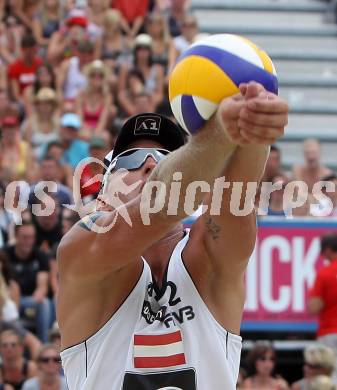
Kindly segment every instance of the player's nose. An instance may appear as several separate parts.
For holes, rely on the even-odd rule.
[[[148,156],[146,159],[146,160],[142,167],[143,173],[146,177],[148,177],[156,166],[158,164],[152,156]]]

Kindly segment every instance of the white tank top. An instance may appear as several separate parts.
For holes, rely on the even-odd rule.
[[[61,357],[68,385],[71,390],[235,390],[238,375],[241,349],[241,337],[227,332],[214,318],[201,298],[180,256],[190,236],[186,235],[173,250],[163,284],[163,291],[159,291],[153,280],[150,268],[145,260],[142,274],[136,286],[114,315],[99,331],[87,340],[62,352]]]
[[[64,87],[64,95],[65,99],[72,99],[76,98],[80,91],[84,90],[87,84],[87,79],[85,75],[81,71],[79,65],[79,57],[71,57],[69,61],[69,65],[68,72]]]

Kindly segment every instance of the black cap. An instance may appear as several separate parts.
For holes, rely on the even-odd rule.
[[[143,113],[134,116],[128,119],[123,126],[116,140],[114,148],[105,158],[104,163],[108,167],[113,159],[128,148],[131,143],[140,139],[148,139],[153,140],[161,144],[166,150],[173,151],[184,145],[187,137],[187,133],[170,119],[162,115],[154,113]]]
[[[112,155],[112,159],[128,148],[131,143],[140,139],[148,139],[153,140],[161,144],[166,149],[170,151],[174,151],[185,144],[186,133],[181,128],[168,118],[162,115],[153,113],[146,113],[142,114],[136,115],[126,121],[121,130],[117,138]]]

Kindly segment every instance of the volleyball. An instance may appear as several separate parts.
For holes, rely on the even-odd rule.
[[[178,122],[187,132],[194,133],[199,130],[202,126],[214,113],[222,100],[238,93],[240,84],[255,81],[263,85],[265,89],[276,94],[278,90],[278,82],[274,65],[268,54],[248,39],[240,36],[229,34],[215,34],[199,40],[190,46],[179,58],[170,76],[169,83],[169,98],[173,114]]]

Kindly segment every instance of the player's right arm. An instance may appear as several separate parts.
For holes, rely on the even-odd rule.
[[[97,274],[117,271],[139,257],[142,252],[161,238],[178,222],[186,216],[183,197],[189,184],[194,181],[203,181],[212,184],[222,171],[226,161],[237,147],[229,140],[216,115],[196,134],[191,137],[187,144],[172,153],[154,168],[146,181],[158,181],[164,183],[167,189],[164,205],[161,211],[150,216],[150,224],[144,225],[141,212],[141,200],[145,205],[144,199],[150,202],[152,196],[145,185],[141,193],[125,204],[126,209],[133,226],[129,226],[122,216],[118,215],[120,210],[107,211],[94,214],[89,217],[91,223],[104,227],[113,225],[111,229],[105,233],[97,233],[87,228],[82,221],[75,226],[63,239],[60,245],[58,254],[60,258],[64,257],[73,258],[77,256],[83,257],[84,252],[88,259],[99,258],[100,263],[90,262],[83,267],[85,259],[81,258],[79,262],[81,266],[79,272],[83,271],[87,274],[91,271]],[[167,209],[172,178],[175,172],[182,172],[180,199],[177,215],[167,215]],[[229,104],[224,106],[227,110],[232,111],[234,117],[241,108],[241,101],[230,99]],[[206,194],[199,192],[196,196],[196,204],[200,204]]]

